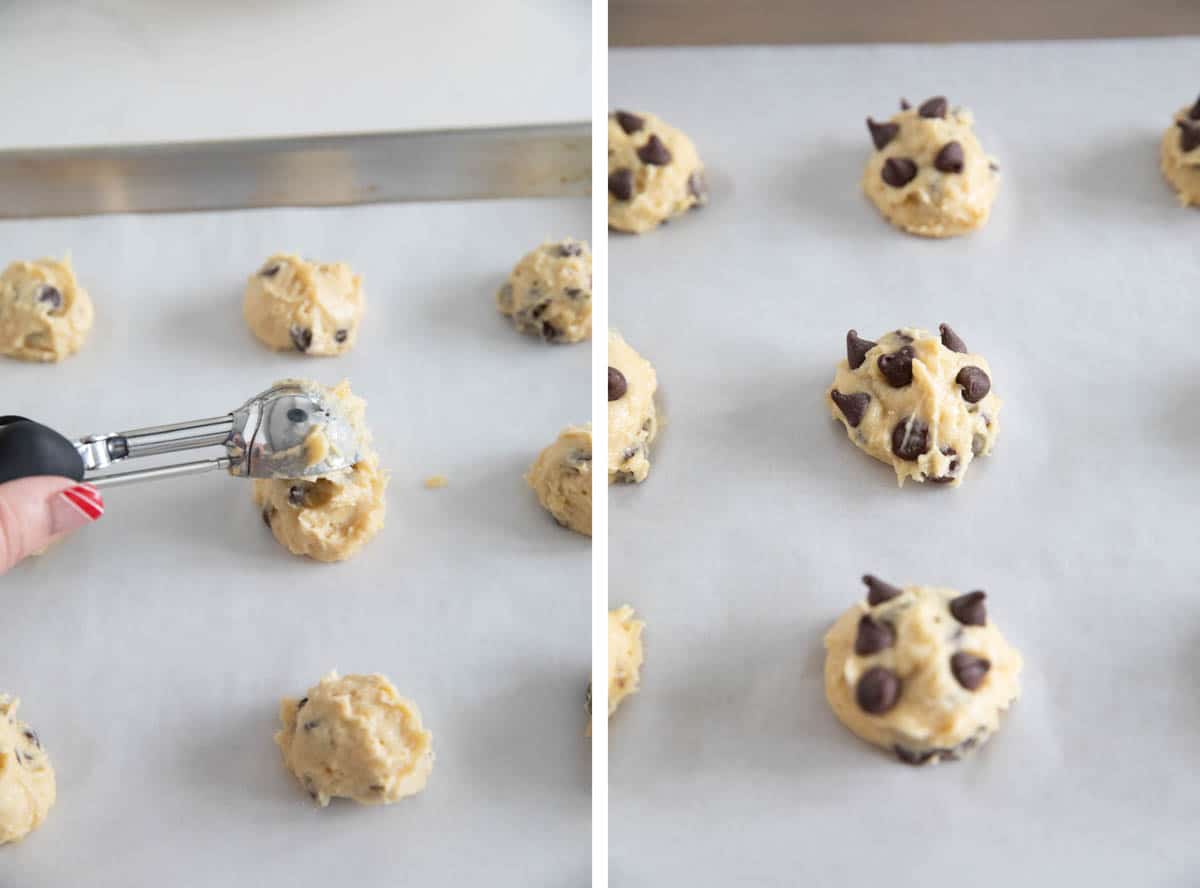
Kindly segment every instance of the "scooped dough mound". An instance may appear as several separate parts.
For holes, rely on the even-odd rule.
[[[518,331],[538,336],[548,343],[571,343],[590,338],[592,309],[592,256],[586,241],[565,240],[545,243],[522,258],[517,264],[496,297],[498,310],[510,318]]]
[[[657,386],[657,377],[653,366],[633,349],[617,332],[610,330],[608,348],[608,477],[609,483],[641,483],[650,471],[649,446],[657,434],[658,420],[654,397]]]
[[[344,353],[354,346],[364,309],[364,300],[360,277],[344,263],[314,263],[290,254],[274,254],[248,280],[245,290],[243,308],[245,320],[256,337],[270,348],[280,351],[297,351],[305,354],[328,356]]]
[[[590,423],[583,426],[569,426],[562,431],[556,441],[543,450],[525,477],[526,482],[535,492],[540,503],[555,519],[559,524],[583,535],[591,536],[592,500],[592,439]]]
[[[1200,98],[1194,105],[1181,109],[1175,114],[1172,125],[1163,135],[1160,155],[1162,172],[1169,183],[1176,191],[1183,206],[1200,207]]]
[[[0,693],[0,845],[20,841],[42,823],[56,800],[56,785],[55,772],[36,732],[16,716],[20,701]]]
[[[608,621],[608,713],[610,717],[625,699],[639,690],[640,682],[640,672],[644,659],[641,635],[644,628],[644,622],[634,618],[634,609],[627,605],[609,611]]]
[[[42,259],[32,262],[18,261],[10,264],[0,276],[0,354],[21,360],[37,362],[57,362],[78,351],[84,343],[92,327],[94,316],[93,305],[87,293],[77,282],[69,260]]]
[[[708,192],[703,165],[691,140],[687,135],[651,114],[619,111],[610,115],[608,133],[608,224],[614,230],[640,234],[651,230],[673,217],[708,203]]]

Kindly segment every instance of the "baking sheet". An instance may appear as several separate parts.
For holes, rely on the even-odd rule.
[[[346,376],[367,402],[381,463],[392,472],[387,527],[356,559],[328,566],[291,556],[267,533],[244,481],[216,475],[107,491],[108,511],[100,523],[0,580],[0,688],[23,698],[22,714],[40,731],[58,772],[59,800],[44,826],[22,844],[0,850],[0,886],[244,885],[580,885],[590,870],[589,748],[584,737],[583,693],[589,673],[589,540],[563,530],[539,507],[521,475],[564,425],[588,418],[589,348],[549,347],[514,332],[494,310],[494,293],[518,258],[544,238],[588,235],[587,203],[565,201],[514,201],[0,223],[4,258],[71,252],[97,307],[97,324],[84,352],[56,367],[0,362],[1,406],[77,435],[206,416],[232,409],[280,377],[302,375],[333,383]],[[283,768],[273,741],[279,696],[300,694],[333,667],[345,673],[381,671],[418,704],[433,735],[437,763],[424,793],[385,809],[339,801],[319,811]],[[270,353],[255,341],[241,318],[241,286],[267,255],[281,248],[348,262],[363,275],[369,308],[355,351],[336,360]],[[446,474],[450,487],[426,491],[423,478]]]
[[[611,235],[611,321],[657,367],[667,419],[645,485],[610,489],[610,602],[633,604],[646,619],[643,688],[610,723],[610,834],[614,886],[663,885],[1191,885],[1200,870],[1200,693],[1199,547],[1195,328],[1200,316],[1200,213],[1180,209],[1157,169],[1158,141],[1176,109],[1195,98],[1200,39],[1103,43],[930,47],[617,51],[610,55],[612,107],[652,110],[692,135],[711,173],[712,206],[643,237]],[[1022,697],[990,743],[971,759],[926,770],[905,767],[856,739],[837,723],[822,698],[823,633],[863,591],[858,577],[868,570],[892,581],[987,589],[992,619],[1025,656]],[[934,329],[944,320],[992,364],[995,390],[1005,402],[996,452],[972,466],[963,488],[896,487],[893,472],[853,448],[822,402],[850,326],[869,337],[902,324]],[[983,145],[998,158],[1004,179],[992,221],[976,236],[945,242],[922,241],[889,228],[857,186],[870,146],[862,119],[938,93],[974,109]]]

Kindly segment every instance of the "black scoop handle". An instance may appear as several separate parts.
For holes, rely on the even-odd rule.
[[[0,416],[0,483],[32,476],[60,476],[83,481],[85,468],[81,457],[70,440],[48,427],[19,416]]]

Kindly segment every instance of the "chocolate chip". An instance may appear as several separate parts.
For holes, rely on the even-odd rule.
[[[273,277],[280,271],[281,265],[277,263],[265,267],[259,272],[260,276],[267,277]]]
[[[582,294],[582,289],[575,287],[565,288],[564,293],[568,298],[575,299],[579,298]]]
[[[304,486],[300,485],[293,485],[289,487],[288,500],[289,504],[296,507],[301,507],[305,504],[306,494]]]
[[[990,391],[990,378],[980,367],[968,366],[962,368],[956,376],[956,383],[963,388],[962,397],[969,403],[976,403],[983,399]]]
[[[708,197],[708,186],[703,172],[699,171],[695,171],[689,176],[687,184],[689,194],[701,203],[705,202]]]
[[[621,111],[617,111],[614,116],[622,130],[628,135],[638,132],[643,128],[645,121],[641,116],[629,112]]]
[[[882,355],[877,359],[877,365],[881,373],[892,388],[902,388],[911,384],[913,380],[912,364],[916,354],[912,347],[906,345],[894,353]]]
[[[61,291],[57,288],[51,285],[41,285],[38,292],[37,299],[38,303],[50,306],[51,311],[57,311],[61,309],[63,305],[63,297]]]
[[[1200,147],[1200,125],[1192,124],[1186,121],[1179,121],[1178,125],[1181,131],[1180,142],[1181,150],[1186,153]]]
[[[608,369],[608,401],[613,401],[618,400],[626,394],[628,386],[626,378],[622,372],[616,368],[610,366]]]
[[[924,750],[920,751],[908,750],[896,744],[893,749],[899,760],[906,764],[917,766],[923,765],[939,754],[939,750]]]
[[[844,394],[834,388],[830,394],[833,401],[842,413],[850,427],[855,428],[860,424],[870,401],[870,394],[864,393]]]
[[[881,170],[881,175],[884,182],[892,187],[899,188],[905,186],[914,179],[917,173],[917,164],[909,158],[893,157],[886,160]]]
[[[24,733],[25,738],[36,747],[40,749],[41,747],[41,743],[36,733],[31,729],[26,729]]]
[[[950,665],[952,673],[960,685],[966,689],[973,691],[979,688],[990,668],[990,661],[965,652],[957,652],[950,658]]]
[[[583,249],[581,244],[572,242],[564,242],[558,246],[558,256],[561,258],[573,257],[582,255]]]
[[[900,690],[900,681],[896,674],[880,666],[875,666],[865,672],[860,679],[856,688],[856,702],[863,711],[873,715],[882,715],[894,707],[898,701]]]
[[[1188,117],[1193,120],[1200,120],[1200,98],[1198,98],[1195,104],[1188,113]]]
[[[878,343],[858,337],[857,330],[851,329],[846,336],[847,361],[850,369],[858,369],[863,363],[868,352]]]
[[[904,460],[915,461],[929,450],[928,427],[924,422],[915,417],[906,417],[894,426],[892,437],[892,451],[899,458]]]
[[[946,98],[942,96],[937,96],[927,100],[919,106],[918,112],[921,117],[933,119],[945,118],[948,110],[948,102]]]
[[[297,710],[298,710],[304,707],[308,701],[309,698],[306,696],[300,700],[297,706]]]
[[[339,329],[335,331],[335,342],[340,344],[345,342],[348,339],[349,331],[345,329]]]
[[[905,111],[911,109],[911,105],[906,98],[901,98],[899,102],[899,106],[902,111]]]
[[[862,581],[868,588],[867,604],[872,607],[885,602],[901,595],[903,590],[879,579],[873,575],[867,574],[862,577]]]
[[[942,476],[938,476],[928,479],[934,483],[950,483],[955,480],[955,476],[960,464],[957,459],[952,459],[948,466],[948,474]],[[942,454],[948,456],[956,456],[957,452],[953,447],[941,447]]]
[[[634,189],[634,174],[631,169],[623,168],[610,173],[608,180],[609,193],[619,201],[629,201],[632,197]]]
[[[874,619],[868,614],[864,614],[859,622],[854,647],[855,654],[861,656],[869,656],[891,647],[895,642],[895,630],[888,624]]]
[[[672,159],[671,153],[658,136],[652,134],[645,144],[637,149],[637,155],[645,164],[660,166],[664,166],[670,163]]]
[[[948,324],[943,323],[939,325],[942,345],[950,350],[959,353],[968,353],[968,349],[965,343]]]
[[[890,122],[879,123],[868,117],[866,121],[874,146],[877,150],[881,150],[895,138],[898,133],[900,128],[898,124]]]
[[[949,605],[950,614],[961,624],[972,626],[985,626],[987,622],[985,599],[987,594],[979,589],[954,598]]]
[[[541,334],[544,341],[549,342],[555,342],[560,340],[563,336],[563,331],[553,324],[543,320],[542,325]]]
[[[964,154],[961,144],[956,141],[950,141],[940,149],[934,160],[934,167],[941,172],[950,173],[961,173],[964,167]]]
[[[303,730],[307,732],[312,730],[316,728],[320,723],[320,719],[313,719],[315,720],[308,721],[303,724]]]
[[[374,793],[381,793],[385,791],[385,786],[381,784],[373,784],[369,786],[369,790]]]
[[[313,331],[309,328],[292,327],[290,330],[290,337],[296,349],[301,352],[306,352],[312,343],[313,335]]]

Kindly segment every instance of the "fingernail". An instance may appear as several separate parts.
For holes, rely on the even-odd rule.
[[[66,489],[55,495],[51,502],[52,525],[51,529],[54,536],[76,529],[99,519],[104,514],[104,503],[99,490],[90,484],[81,484]]]

